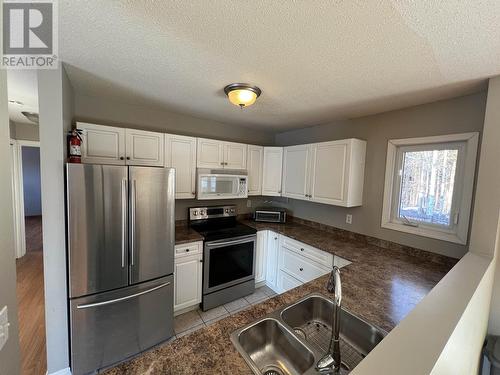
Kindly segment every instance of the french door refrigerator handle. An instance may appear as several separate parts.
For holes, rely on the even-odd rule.
[[[127,222],[127,180],[123,178],[121,187],[122,213],[122,222],[121,220],[122,228],[122,239],[121,250],[122,252],[121,265],[123,269],[125,266],[125,262],[126,248],[127,238],[126,236],[127,232],[126,228]]]
[[[131,244],[130,242],[131,253],[130,258],[131,256],[131,266],[134,266],[135,248],[135,235],[136,225],[135,221],[136,211],[136,180],[132,180],[131,183],[131,213],[130,217],[131,223]]]
[[[87,304],[77,305],[77,309],[83,309],[87,308],[103,306],[120,302],[141,296],[142,295],[147,294],[167,286],[171,284],[171,282],[167,282],[147,290],[140,292],[127,296],[111,300],[106,301]]]

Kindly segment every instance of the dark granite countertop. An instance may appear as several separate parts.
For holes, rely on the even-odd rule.
[[[259,230],[270,229],[354,262],[342,270],[343,296],[343,306],[368,321],[388,331],[392,330],[448,272],[456,261],[445,257],[428,255],[424,252],[408,253],[406,248],[379,243],[382,247],[372,244],[372,240],[360,237],[351,238],[322,228],[314,228],[295,222],[284,224],[267,224],[244,221],[245,224],[253,226]],[[170,343],[163,344],[107,371],[107,375],[125,374],[251,374],[251,371],[233,346],[229,337],[233,331],[293,302],[310,293],[317,292],[327,295],[325,288],[327,276],[324,276],[233,315],[195,332],[177,339]]]
[[[185,225],[176,225],[175,230],[175,244],[177,245],[185,243],[200,241],[203,241],[203,236],[196,231],[190,228],[189,226]]]

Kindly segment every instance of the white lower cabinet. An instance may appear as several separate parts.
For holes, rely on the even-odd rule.
[[[188,308],[196,306],[201,302],[202,294],[202,256],[203,242],[195,242],[175,246],[174,279],[174,314],[182,311]]]
[[[277,291],[277,274],[279,242],[279,235],[276,233],[271,231],[267,231],[267,236],[266,272],[266,285],[275,291]]]
[[[256,252],[255,269],[255,283],[261,283],[266,281],[266,269],[267,239],[268,231],[258,231],[257,234]]]
[[[277,282],[277,288],[280,292],[284,292],[286,291],[302,285],[301,281],[295,278],[284,271],[279,269],[278,273]]]
[[[349,261],[345,259],[338,256],[334,256],[334,265],[338,267],[338,268],[342,268],[352,263],[352,262]]]
[[[283,293],[287,291],[331,272],[333,265],[336,265],[341,268],[351,263],[347,260],[318,249],[283,235],[279,235],[271,231],[263,231],[258,233],[267,232],[266,248],[265,252],[266,262],[266,285],[273,289],[276,293]]]
[[[308,282],[330,272],[331,268],[330,269],[319,264],[300,254],[298,254],[282,246],[279,251],[278,266],[279,270],[282,270],[300,281],[304,283]]]

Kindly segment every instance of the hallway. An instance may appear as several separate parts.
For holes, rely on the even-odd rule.
[[[44,288],[43,265],[42,238],[42,225],[41,216],[35,216],[31,217],[26,217],[25,223],[26,239],[26,255],[16,260],[18,312],[20,331],[20,339],[22,370],[22,375],[44,375],[46,372],[46,349],[44,307]]]

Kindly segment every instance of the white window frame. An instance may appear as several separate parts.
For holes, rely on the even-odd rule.
[[[388,140],[382,219],[381,227],[385,228],[450,242],[462,244],[467,244],[470,215],[471,210],[479,132],[466,133],[416,138],[396,139]],[[398,168],[402,162],[401,158],[402,152],[414,149],[419,149],[427,147],[432,148],[434,144],[438,150],[447,144],[454,147],[459,143],[459,152],[455,177],[452,208],[452,212],[456,220],[449,228],[426,223],[413,222],[409,225],[397,217],[397,211],[399,203],[399,190],[401,177]]]

